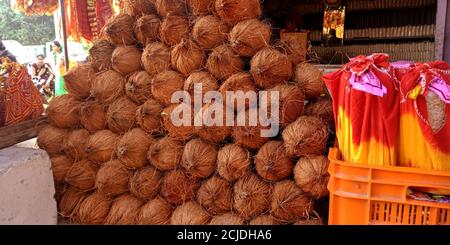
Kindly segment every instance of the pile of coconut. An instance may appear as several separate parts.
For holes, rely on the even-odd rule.
[[[212,224],[218,225],[307,224],[319,224],[323,222],[315,213],[315,200],[327,195],[328,161],[324,154],[330,130],[334,127],[331,100],[326,96],[321,72],[312,65],[291,57],[296,56],[286,45],[272,39],[271,27],[260,20],[261,8],[259,0],[124,0],[124,12],[111,18],[103,29],[104,38],[95,42],[90,50],[89,62],[73,68],[64,76],[67,93],[52,100],[47,110],[49,124],[38,135],[38,146],[47,151],[51,159],[57,196],[59,214],[75,223],[88,224]],[[172,122],[170,115],[179,106],[170,102],[173,92],[185,90],[192,95],[195,82],[203,84],[203,92],[215,91],[280,91],[280,133],[272,138],[263,138],[260,133],[264,127],[260,125],[235,127],[217,126],[206,127],[178,126]]]

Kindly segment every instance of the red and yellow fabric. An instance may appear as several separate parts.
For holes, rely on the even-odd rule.
[[[395,165],[397,161],[397,140],[399,120],[399,99],[397,86],[389,73],[390,64],[388,54],[375,54],[370,56],[359,56],[353,59],[341,70],[324,76],[325,83],[333,99],[333,106],[336,125],[336,132],[340,150],[344,161],[379,166],[386,166]]]
[[[15,0],[15,2],[12,2],[13,8],[14,9],[27,15],[47,15],[49,16],[53,14],[58,8],[59,4],[58,5],[58,0]]]

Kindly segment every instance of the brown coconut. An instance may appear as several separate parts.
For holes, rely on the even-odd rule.
[[[253,80],[251,74],[243,72],[239,72],[231,76],[223,83],[219,89],[219,91],[222,95],[223,101],[227,100],[227,105],[233,105],[235,110],[239,109],[238,108],[238,101],[242,101],[242,97],[239,97],[235,92],[242,91],[243,93],[252,92],[258,93],[258,87]],[[249,101],[245,99],[245,109],[249,109]],[[230,98],[227,97],[227,91],[234,92]],[[235,103],[230,103],[233,101]]]
[[[91,95],[97,99],[101,103],[106,104],[110,104],[124,94],[125,79],[117,72],[112,70],[108,70],[97,75],[93,82],[91,90]]]
[[[202,139],[209,142],[214,143],[219,143],[226,140],[230,136],[232,131],[232,127],[227,125],[227,116],[234,116],[234,110],[230,114],[232,115],[227,115],[226,106],[220,104],[215,106],[214,103],[204,105],[201,110],[195,115],[195,121],[202,122],[202,126],[195,126],[195,133]],[[218,110],[222,110],[222,112],[218,112]],[[220,118],[223,117],[223,120]]]
[[[134,29],[135,34],[138,41],[141,45],[145,47],[148,43],[157,41],[159,39],[160,33],[160,29],[161,21],[158,16],[151,14],[149,15],[145,15],[141,17],[136,21]]]
[[[207,92],[211,91],[215,91],[219,89],[219,85],[217,81],[210,73],[202,71],[198,71],[200,72],[195,72],[191,73],[184,83],[184,90],[188,92],[190,92],[189,93],[191,97],[191,102],[194,103],[195,87],[196,84],[200,85],[201,83],[201,93],[203,97]],[[197,93],[200,92],[199,90]]]
[[[103,224],[110,210],[113,200],[110,198],[100,193],[95,192],[87,197],[81,202],[77,212],[81,224],[99,225]]]
[[[208,58],[206,65],[210,73],[216,77],[221,80],[225,80],[235,73],[242,72],[244,68],[244,61],[232,50],[230,45],[225,44],[213,49]]]
[[[111,69],[112,65],[111,63],[112,53],[114,52],[115,46],[107,40],[103,39],[95,40],[92,46],[89,50],[89,56],[88,58],[90,63],[91,63],[95,70],[99,72],[104,71]]]
[[[171,204],[175,205],[179,205],[193,199],[198,188],[198,184],[196,180],[187,176],[185,173],[180,170],[172,170],[174,171],[167,172],[164,177],[161,186],[160,194]]]
[[[124,97],[119,98],[109,106],[106,116],[107,116],[107,120],[108,128],[112,131],[116,133],[122,133],[126,132],[134,127],[135,123],[135,114],[138,106],[127,97],[123,96]]]
[[[186,202],[180,206],[175,209],[171,217],[170,222],[173,225],[204,225],[208,223],[210,219],[210,218],[207,212],[198,204],[194,202]]]
[[[87,158],[87,147],[88,141],[90,136],[88,131],[84,129],[78,129],[80,130],[75,130],[69,133],[67,137],[64,141],[63,146],[64,151],[66,154],[68,156],[76,161]]]
[[[156,14],[156,9],[153,1],[145,0],[123,0],[123,5],[125,12],[129,15],[134,17],[138,17],[144,15]]]
[[[163,109],[161,105],[157,101],[153,99],[149,99],[142,105],[136,110],[136,121],[140,128],[150,134],[159,134],[161,131],[161,113]]]
[[[323,220],[319,217],[309,216],[311,217],[301,219],[298,221],[293,224],[295,225],[323,225]]]
[[[207,180],[202,184],[197,193],[197,202],[202,205],[207,212],[212,215],[216,215],[225,213],[231,210],[233,201],[232,198],[232,188],[229,183],[225,180],[219,177],[215,176]]]
[[[214,5],[216,14],[224,21],[231,26],[235,25],[239,22],[244,20],[253,19],[259,19],[262,14],[262,12],[259,0],[244,0],[246,1],[238,0],[216,0]]]
[[[147,163],[147,153],[150,146],[154,139],[150,136],[143,130],[139,128],[134,128],[126,133],[121,137],[117,143],[116,154],[119,160],[128,168],[132,169],[136,169],[144,167]]]
[[[252,219],[260,215],[269,210],[272,196],[272,189],[271,185],[265,182],[255,174],[250,174],[239,179],[234,186],[233,190],[234,200],[233,207],[241,216],[247,220]]]
[[[302,116],[294,122],[286,127],[282,134],[283,139],[285,143],[286,152],[291,156],[300,157],[310,155],[319,155],[323,154],[325,149],[328,137],[328,130],[326,125],[320,119],[316,117],[306,116]]]
[[[107,124],[106,121],[106,115],[104,106],[99,103],[96,101],[87,101],[80,104],[80,122],[83,127],[87,130],[92,133],[101,130],[106,129]]]
[[[164,128],[168,132],[168,136],[182,141],[186,141],[190,140],[193,136],[194,132],[193,121],[193,110],[192,106],[182,103],[180,104],[173,104],[165,108],[161,114]],[[172,122],[171,118],[173,113],[178,118],[182,119],[186,118],[191,120],[191,125],[186,125],[182,124],[178,126]]]
[[[82,191],[89,191],[94,189],[95,184],[95,180],[98,169],[97,165],[88,160],[80,160],[82,161],[75,162],[69,170],[66,175],[65,181],[72,186]]]
[[[279,181],[287,178],[291,176],[293,172],[294,164],[290,157],[286,154],[283,142],[281,141],[270,141],[261,147],[255,157],[255,162],[256,170],[259,175],[266,180],[271,181]]]
[[[122,194],[128,191],[128,185],[131,173],[128,169],[117,160],[111,160],[111,161],[104,163],[99,170],[96,176],[95,186],[97,191],[107,196],[112,197]]]
[[[308,48],[306,43],[303,43],[301,38],[285,38],[284,40],[280,41],[276,44],[274,44],[278,47],[276,48],[286,53],[293,64],[296,65],[305,61],[307,52],[308,52]]]
[[[185,145],[181,161],[181,166],[186,170],[187,174],[195,178],[206,178],[212,175],[216,169],[217,149],[215,145],[206,142],[198,138],[190,141]]]
[[[264,23],[257,19],[251,19],[240,22],[236,25],[233,28],[230,32],[229,38],[230,44],[233,50],[239,55],[245,57],[251,57],[257,53],[261,49],[268,46],[270,42],[271,36],[271,29],[269,25]]]
[[[141,68],[141,51],[134,46],[118,46],[114,51],[112,55],[112,68],[119,73],[124,76],[126,76],[132,73],[139,71]]]
[[[283,223],[291,223],[308,216],[312,209],[312,205],[313,203],[310,197],[307,196],[293,181],[289,180],[284,180],[286,181],[277,182],[274,187],[270,213],[278,220]]]
[[[155,3],[156,9],[159,15],[165,17],[163,16],[172,15],[185,15],[187,14],[187,10],[186,1],[184,0],[155,0]]]
[[[183,76],[179,73],[171,70],[167,70],[160,73],[155,76],[152,81],[152,93],[154,98],[160,103],[164,105],[170,105],[171,103],[172,94],[178,91],[182,91],[184,86],[184,80]]]
[[[162,176],[161,172],[151,166],[146,167],[146,168],[136,171],[130,180],[130,192],[135,196],[143,200],[150,200],[154,198],[158,194],[159,190],[161,184]]]
[[[140,71],[135,73],[128,77],[127,82],[125,88],[126,95],[137,104],[141,105],[146,102],[146,101],[152,97],[151,89],[151,85],[152,79],[148,74],[148,73],[144,71]]]
[[[139,214],[140,209],[143,204],[140,200],[128,194],[123,194],[115,199],[112,205],[109,213],[105,220],[105,225],[133,225],[137,223],[137,218]]]
[[[192,36],[194,40],[201,48],[206,49],[211,49],[223,44],[227,41],[227,34],[230,28],[222,21],[218,18],[213,15],[206,15],[208,16],[198,17],[192,30]],[[211,1],[209,0],[202,0],[205,1]],[[202,1],[198,0],[196,1]]]
[[[295,121],[299,116],[303,115],[305,102],[304,96],[304,92],[298,87],[294,85],[278,85],[273,88],[268,90],[267,96],[263,96],[260,102],[260,106],[265,106],[270,114],[272,112],[271,101],[271,92],[278,92],[278,101],[274,101],[274,105],[278,105],[279,115],[278,120],[279,124],[283,127]]]
[[[218,151],[217,162],[217,167],[219,175],[228,181],[233,182],[238,179],[246,175],[250,172],[250,168],[251,162],[250,153],[246,149],[234,144],[230,144],[223,147]]]
[[[38,135],[37,140],[37,144],[39,148],[44,150],[50,155],[62,153],[63,151],[63,143],[65,138],[67,137],[68,133],[66,130],[51,126],[52,125],[47,125],[41,129]]]
[[[110,42],[116,45],[135,45],[136,41],[133,30],[134,23],[134,19],[131,15],[121,13],[110,18],[103,28],[104,33]]]
[[[71,69],[63,76],[65,89],[73,96],[77,98],[82,99],[86,98],[90,96],[91,84],[95,76],[95,72],[94,67],[90,64],[81,64]]]
[[[295,66],[293,79],[299,87],[305,91],[306,99],[310,100],[320,96],[325,93],[325,84],[322,78],[323,74],[318,68],[311,64],[307,63],[302,63]]]
[[[58,96],[54,97],[49,104],[46,110],[48,117],[49,123],[55,127],[64,128],[76,128],[79,124],[80,106],[81,102],[77,100],[72,96],[68,94]]]
[[[265,143],[269,141],[269,138],[262,135],[263,130],[268,130],[270,127],[262,127],[258,119],[258,108],[253,108],[243,111],[238,111],[237,116],[238,120],[244,112],[245,113],[244,118],[245,116],[245,125],[239,125],[233,128],[232,136],[233,136],[235,143],[246,148],[251,149],[257,149],[264,145]],[[248,120],[253,117],[249,116],[254,114],[256,114],[257,125],[252,127]]]
[[[333,127],[334,125],[334,118],[333,105],[332,100],[326,97],[321,97],[314,102],[312,102],[306,106],[305,110],[305,114],[309,116],[315,116],[323,120],[329,127]]]
[[[183,40],[172,49],[171,54],[171,63],[173,68],[179,71],[183,75],[187,76],[194,71],[201,69],[205,62],[205,54],[203,50],[196,44],[191,40]]]
[[[77,210],[81,202],[86,198],[86,194],[74,187],[68,187],[64,192],[59,203],[58,204],[58,212],[61,216],[65,217],[72,218],[78,210]]]
[[[214,4],[214,0],[186,0],[188,6],[192,14],[198,16],[210,14],[213,12]]]
[[[73,164],[73,160],[64,155],[57,155],[59,156],[52,157],[50,158],[51,164],[51,168],[53,173],[53,177],[56,184],[59,184],[64,182],[67,173],[72,166]]]
[[[188,20],[186,17],[173,15],[167,15],[163,20],[160,27],[160,31],[161,41],[168,46],[175,46],[183,40],[189,37],[190,29],[190,25]]]
[[[175,169],[181,159],[183,152],[183,148],[184,148],[183,144],[179,141],[169,137],[166,137],[159,139],[150,146],[147,156],[147,158],[151,164],[161,171],[169,171]]]
[[[304,191],[310,195],[318,199],[319,198],[328,195],[328,191],[327,186],[329,178],[328,168],[329,164],[329,160],[324,156],[310,156],[299,159],[295,167],[294,172],[294,176],[296,184]]]
[[[142,206],[139,214],[137,223],[140,225],[165,225],[169,224],[170,218],[172,214],[172,208],[170,204],[162,198],[158,197],[148,202]]]
[[[245,225],[245,221],[243,218],[236,214],[229,212],[231,213],[227,213],[217,216],[213,217],[210,222],[209,225]]]
[[[91,135],[88,142],[87,149],[88,155],[88,159],[96,163],[101,163],[106,162],[114,158],[115,145],[119,139],[118,135],[108,130],[101,130]]]
[[[256,83],[261,87],[265,89],[269,89],[275,87],[276,85],[283,84],[287,82],[291,79],[293,73],[292,64],[287,55],[280,52],[272,48],[264,48],[255,54],[252,59],[250,63],[251,67],[251,73]]]
[[[148,43],[145,48],[141,58],[142,63],[144,68],[150,76],[154,76],[164,71],[169,70],[170,66],[170,49],[162,43],[158,42]]]
[[[252,219],[249,223],[249,225],[255,225],[253,226],[260,225],[278,225],[279,223],[270,215],[262,215]]]

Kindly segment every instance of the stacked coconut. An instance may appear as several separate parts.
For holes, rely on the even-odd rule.
[[[104,39],[96,41],[90,51],[90,63],[77,66],[64,76],[68,94],[57,97],[49,104],[47,111],[50,124],[40,132],[37,144],[51,156],[60,214],[76,223],[89,224],[300,224],[321,223],[320,219],[313,219],[314,200],[327,195],[327,160],[324,153],[330,127],[333,123],[331,101],[323,97],[324,87],[320,71],[310,64],[302,63],[288,43],[271,42],[271,27],[260,20],[261,9],[259,0],[134,0],[125,2],[125,12],[110,19],[104,29]],[[204,93],[211,91],[280,91],[280,126],[283,132],[273,138],[261,138],[262,125],[237,127],[215,126],[210,127],[176,126],[169,116],[180,104],[171,104],[171,95],[177,91],[185,90],[193,94],[194,83],[202,83]],[[205,118],[211,108],[207,103],[198,114],[191,116]],[[247,117],[255,108],[246,107]]]

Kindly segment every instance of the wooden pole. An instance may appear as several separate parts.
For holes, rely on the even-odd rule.
[[[67,72],[69,69],[69,59],[67,41],[67,37],[66,20],[65,5],[65,1],[63,0],[59,0],[60,14],[61,16],[62,32],[64,58],[65,58],[64,62],[66,70]]]

